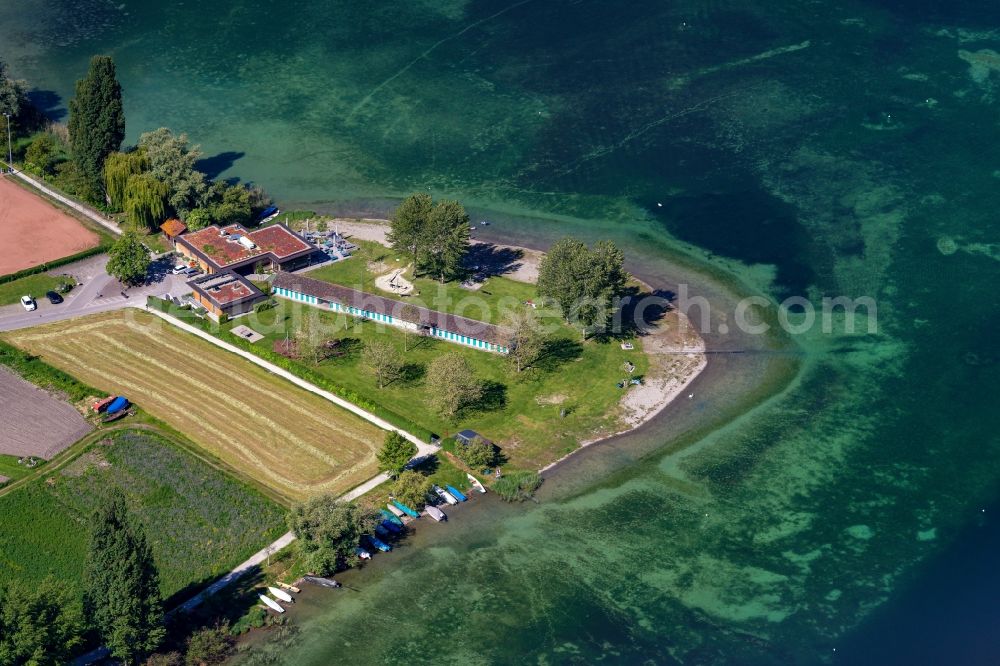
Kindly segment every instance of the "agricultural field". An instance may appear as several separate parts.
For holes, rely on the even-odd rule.
[[[69,463],[0,498],[0,584],[12,578],[35,582],[50,574],[72,585],[80,579],[87,550],[89,517],[101,499],[112,487],[124,491],[134,515],[145,527],[161,577],[161,590],[166,598],[202,584],[226,572],[284,532],[283,509],[256,491],[190,454],[162,436],[147,430],[116,430],[86,447]]]
[[[34,456],[48,460],[86,435],[93,428],[73,406],[0,367],[0,393],[3,397],[3,410],[0,416],[0,454],[11,456]]]
[[[145,313],[130,311],[107,313],[10,333],[5,339],[88,384],[110,393],[126,395],[139,406],[185,435],[213,455],[247,477],[270,488],[289,499],[297,499],[319,491],[344,492],[376,474],[375,453],[385,434],[372,424],[236,356]]]

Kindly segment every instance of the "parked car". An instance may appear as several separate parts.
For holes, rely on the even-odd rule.
[[[177,264],[172,270],[172,274],[178,275],[180,274],[184,274],[190,269],[186,265],[182,264]]]
[[[192,276],[198,275],[201,272],[196,268],[190,267],[192,268],[188,268],[184,271],[183,272],[185,275]]]
[[[51,304],[59,304],[63,302],[62,296],[55,291],[46,291],[46,297]]]
[[[20,302],[26,311],[34,311],[37,307],[37,305],[33,298],[29,295],[25,295],[20,298]]]

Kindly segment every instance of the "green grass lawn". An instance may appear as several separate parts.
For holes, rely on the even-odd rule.
[[[39,467],[29,468],[24,465],[18,463],[18,456],[4,455],[0,455],[0,476],[6,476],[10,481],[14,481],[36,471]],[[39,461],[40,466],[45,461]]]
[[[0,305],[17,303],[22,295],[30,295],[36,299],[42,299],[47,291],[57,289],[61,283],[68,282],[75,284],[75,279],[63,276],[57,277],[42,273],[31,275],[9,282],[0,285]]]
[[[242,323],[267,336],[251,348],[271,350],[274,342],[294,337],[298,318],[304,310],[317,315],[327,331],[327,338],[341,340],[340,356],[332,357],[309,369],[389,410],[402,414],[418,425],[444,437],[468,427],[497,442],[514,465],[534,469],[576,448],[579,442],[615,426],[615,414],[622,392],[615,385],[626,376],[623,366],[627,359],[636,364],[635,377],[644,374],[649,366],[636,341],[637,350],[623,351],[617,341],[580,340],[579,332],[559,324],[548,338],[546,355],[531,370],[518,375],[510,372],[504,357],[436,339],[411,336],[404,356],[404,377],[380,390],[361,358],[365,342],[374,338],[389,339],[402,352],[404,345],[404,334],[394,327],[367,322],[304,306],[279,298],[279,307],[223,324],[224,331]],[[427,406],[423,375],[433,359],[446,352],[462,354],[469,362],[477,377],[487,384],[487,399],[481,408],[466,411],[457,422],[446,421]]]
[[[534,285],[499,277],[488,278],[481,288],[474,290],[465,288],[455,281],[441,283],[435,279],[423,276],[414,277],[409,258],[399,256],[390,249],[377,243],[363,241],[353,241],[363,249],[354,256],[308,273],[308,277],[338,284],[400,300],[410,300],[431,309],[492,323],[501,323],[504,311],[522,306],[526,300],[538,301],[537,292]],[[375,278],[399,267],[407,267],[402,276],[414,284],[414,294],[406,299],[395,294],[376,289]],[[368,264],[381,266],[383,270],[371,271]]]
[[[125,491],[131,509],[145,527],[160,573],[163,595],[180,597],[231,569],[285,531],[282,508],[252,489],[174,445],[164,437],[145,431],[120,430],[89,446],[70,463],[31,482],[0,499],[0,584],[11,577],[36,582],[51,573],[72,586],[78,583],[86,554],[88,518],[104,493],[115,486]]]

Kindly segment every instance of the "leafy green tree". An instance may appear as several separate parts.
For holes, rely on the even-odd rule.
[[[501,344],[508,348],[507,360],[511,368],[519,373],[539,358],[543,345],[543,338],[540,325],[533,310],[513,310],[507,314],[501,327]]]
[[[190,231],[195,231],[207,227],[214,223],[214,219],[210,210],[206,208],[200,207],[190,211],[184,221]]]
[[[428,478],[421,474],[412,470],[404,470],[397,478],[392,486],[392,495],[400,502],[417,511],[421,510],[427,502],[427,496],[431,489],[432,483]]]
[[[55,140],[50,134],[45,133],[37,136],[28,146],[25,153],[26,166],[39,175],[51,175],[54,171],[58,155],[58,146]]]
[[[14,580],[0,589],[0,664],[24,664],[30,666],[44,666],[68,663],[84,643],[83,636],[86,629],[80,600],[66,585],[51,578],[47,578],[36,586]]]
[[[109,259],[106,268],[108,273],[128,285],[138,285],[144,282],[150,263],[149,251],[144,247],[136,233],[132,231],[126,231],[119,237],[108,251]]]
[[[455,353],[446,353],[436,358],[429,366],[425,382],[427,398],[430,405],[443,416],[453,420],[462,409],[476,404],[483,397],[484,389],[482,382],[476,377],[472,368],[468,362],[462,355]]]
[[[431,196],[424,193],[415,193],[404,199],[391,216],[390,228],[385,238],[392,248],[398,252],[409,254],[415,266],[419,258],[422,244],[433,205]]]
[[[143,148],[128,153],[116,152],[109,155],[105,161],[103,169],[104,185],[109,203],[114,210],[124,210],[125,202],[130,178],[143,173],[149,169],[149,161]]]
[[[555,301],[567,322],[579,324],[585,337],[588,327],[605,326],[611,316],[614,298],[623,292],[628,276],[624,268],[624,256],[614,243],[607,241],[598,242],[591,251],[581,241],[571,238],[565,238],[555,243],[540,263],[537,286],[539,295]]]
[[[359,559],[355,551],[362,536],[373,533],[375,528],[381,521],[381,516],[375,509],[352,502],[341,502],[334,495],[325,494],[312,497],[293,506],[288,515],[288,525],[299,540],[299,545],[308,569],[320,575],[327,575],[342,567],[355,565]]]
[[[365,343],[362,355],[362,361],[375,377],[379,389],[399,378],[403,365],[401,357],[395,346],[387,340],[372,339]]]
[[[167,215],[166,202],[168,188],[149,173],[139,173],[129,177],[124,191],[123,206],[130,222],[137,228],[154,229],[165,220]]]
[[[393,477],[397,476],[405,467],[418,450],[416,445],[397,432],[389,432],[386,436],[382,447],[377,454],[379,470],[386,472]]]
[[[171,208],[182,220],[186,221],[188,214],[201,203],[208,189],[204,174],[195,168],[195,164],[202,154],[197,146],[190,147],[186,133],[175,136],[167,127],[141,134],[138,144],[148,155],[151,174],[168,187],[167,202]]]
[[[430,274],[437,276],[442,283],[460,274],[463,261],[468,251],[470,236],[469,217],[461,204],[456,201],[442,201],[435,205],[429,216],[422,239],[422,248],[423,264]]]
[[[122,88],[117,80],[115,66],[110,56],[95,56],[91,59],[88,74],[76,83],[76,97],[69,102],[70,116],[68,127],[73,158],[92,190],[92,196],[96,197],[101,188],[103,164],[108,155],[119,149],[125,136],[125,119],[122,101]]]
[[[144,530],[128,513],[124,496],[121,491],[113,490],[93,515],[91,522],[91,539],[84,570],[84,607],[88,618],[113,656],[128,664],[137,663],[156,649],[165,635],[158,574]]]
[[[459,446],[457,453],[461,460],[474,470],[488,468],[496,464],[497,456],[497,450],[494,444],[485,440],[480,437],[475,437],[473,440],[463,446]]]
[[[241,185],[228,185],[222,182],[215,182],[211,189],[213,203],[211,207],[212,215],[216,222],[223,226],[234,224],[248,224],[252,219],[252,199],[250,190]]]
[[[231,636],[228,622],[223,622],[213,627],[204,628],[196,632],[188,638],[185,657],[185,666],[205,666],[223,663],[233,651],[236,640]]]

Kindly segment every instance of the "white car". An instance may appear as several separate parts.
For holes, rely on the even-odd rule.
[[[172,270],[172,274],[177,275],[186,273],[188,271],[188,267],[183,264],[177,264]]]
[[[20,302],[26,311],[34,311],[37,307],[37,305],[33,298],[29,295],[25,295],[20,298]]]

